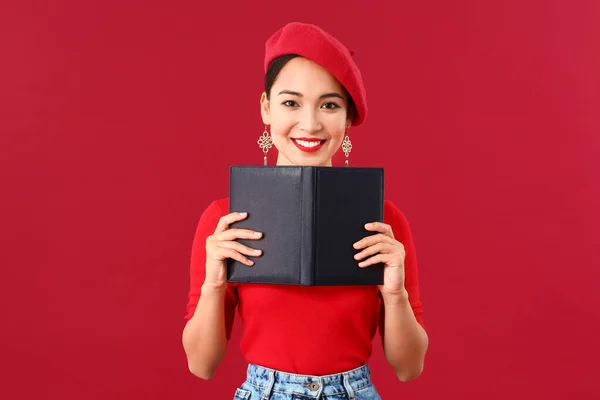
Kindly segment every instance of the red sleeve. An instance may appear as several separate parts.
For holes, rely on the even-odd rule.
[[[419,295],[418,271],[416,253],[409,224],[404,214],[392,203],[386,200],[384,204],[384,222],[391,226],[395,239],[402,243],[405,249],[405,287],[408,293],[411,306],[414,314],[419,324],[424,327],[422,315],[422,306]],[[382,337],[384,332],[384,306],[382,301],[381,308],[379,330]]]
[[[206,241],[207,237],[213,234],[220,218],[228,212],[223,210],[218,201],[213,201],[207,208],[201,216],[198,224],[192,246],[190,272],[190,284],[189,297],[185,319],[188,320],[193,316],[201,294],[201,287],[205,280],[206,250]],[[231,335],[231,331],[236,308],[238,301],[235,285],[230,283],[228,286],[225,298],[225,319],[227,340]]]

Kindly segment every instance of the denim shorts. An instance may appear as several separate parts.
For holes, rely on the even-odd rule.
[[[250,363],[247,369],[247,379],[236,391],[234,400],[309,400],[313,399],[332,400],[382,400],[370,378],[370,370],[367,364],[356,369],[331,375],[321,376],[301,375],[282,372]]]

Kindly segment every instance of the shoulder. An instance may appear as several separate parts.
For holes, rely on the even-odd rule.
[[[211,201],[205,209],[201,213],[197,224],[196,233],[196,238],[203,238],[211,233],[216,227],[219,221],[224,215],[228,214],[229,202],[229,198],[222,198]]]
[[[399,209],[394,203],[388,200],[384,200],[384,223],[390,225],[394,234],[396,238],[402,241],[408,242],[412,240],[411,228],[407,218],[404,212]]]
[[[222,216],[228,214],[229,212],[229,200],[228,196],[223,198],[217,199],[215,200],[211,203],[215,210],[217,212]]]
[[[225,215],[229,213],[229,197],[224,198],[216,199],[211,202],[210,203],[203,212],[203,216],[211,218],[220,218]]]
[[[394,223],[408,223],[405,215],[392,201],[388,200],[384,200],[384,222],[389,223],[387,224]]]

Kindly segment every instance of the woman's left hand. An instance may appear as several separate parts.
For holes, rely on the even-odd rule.
[[[361,251],[355,255],[355,260],[363,260],[358,265],[362,268],[379,263],[384,263],[384,284],[378,286],[384,298],[390,296],[405,296],[406,292],[404,284],[405,280],[404,268],[405,254],[404,245],[395,239],[391,226],[380,222],[375,222],[365,225],[366,230],[379,233],[364,238],[354,244],[354,248]],[[371,256],[368,260],[364,258]]]

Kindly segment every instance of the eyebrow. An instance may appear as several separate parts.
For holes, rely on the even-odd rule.
[[[333,97],[339,98],[343,100],[344,98],[343,96],[338,93],[334,92],[330,93],[326,93],[318,97],[321,99]],[[304,97],[301,93],[289,90],[284,90],[278,93],[278,95],[286,94],[300,97]]]

